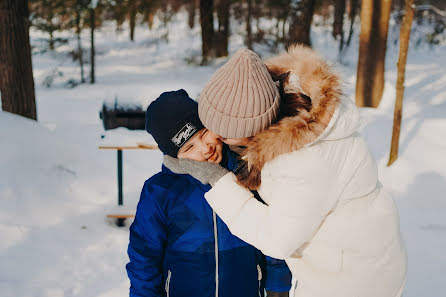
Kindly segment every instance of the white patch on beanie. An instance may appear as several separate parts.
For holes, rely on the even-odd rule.
[[[190,123],[186,123],[186,124],[171,140],[177,147],[182,147],[196,131],[197,130],[195,126]]]

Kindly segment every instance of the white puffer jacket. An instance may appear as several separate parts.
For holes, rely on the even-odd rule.
[[[376,165],[365,143],[358,133],[359,116],[355,104],[350,99],[340,99],[328,124],[320,135],[299,149],[276,156],[261,168],[261,184],[258,192],[267,205],[262,204],[255,199],[250,191],[238,184],[233,173],[226,174],[205,196],[210,205],[227,225],[232,233],[261,250],[264,254],[281,259],[285,259],[298,282],[294,297],[398,297],[402,294],[406,273],[406,251],[400,235],[398,211],[392,199],[383,189],[378,180]],[[287,138],[275,141],[288,142]]]

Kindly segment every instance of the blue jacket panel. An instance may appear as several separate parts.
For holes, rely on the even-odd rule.
[[[279,292],[289,290],[291,286],[291,274],[282,260],[282,267],[277,260],[265,257],[260,251],[231,234],[227,227],[212,210],[203,196],[210,189],[210,185],[204,185],[189,175],[181,175],[173,173],[163,165],[162,171],[145,182],[137,208],[135,220],[130,228],[130,240],[128,251],[130,261],[126,267],[131,283],[130,296],[151,297],[167,296],[172,297],[209,297],[216,296],[216,287],[220,297],[262,297],[266,281],[268,290]],[[235,154],[227,152],[227,166],[231,171],[236,165]]]
[[[291,273],[285,261],[266,256],[266,260],[267,266],[265,278],[266,278],[266,284],[265,286],[266,290],[274,292],[286,292],[291,289],[292,277]]]

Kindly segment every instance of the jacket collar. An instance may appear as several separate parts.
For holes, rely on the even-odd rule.
[[[282,115],[276,123],[251,138],[242,154],[242,162],[237,170],[237,176],[240,183],[246,187],[253,190],[258,189],[261,183],[261,170],[265,164],[278,156],[309,146],[322,139],[341,137],[352,133],[357,127],[358,119],[356,107],[348,98],[343,99],[342,90],[342,81],[335,69],[319,56],[316,52],[309,48],[299,45],[289,47],[286,53],[271,58],[265,62],[272,76],[277,76],[289,72],[290,74],[283,84],[284,94],[282,94],[281,111]],[[303,108],[297,109],[294,116],[282,116],[289,113],[289,109],[296,105],[297,100],[302,100],[302,94],[311,97],[311,106],[309,110]]]

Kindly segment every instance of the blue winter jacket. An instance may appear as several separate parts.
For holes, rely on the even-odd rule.
[[[231,234],[227,227],[213,211],[204,198],[204,194],[210,189],[210,185],[204,185],[189,175],[181,175],[173,173],[163,165],[162,171],[145,181],[137,208],[135,220],[130,228],[130,242],[128,248],[129,262],[126,267],[131,284],[130,297],[149,297],[253,297],[264,296],[264,289],[277,292],[289,291],[291,286],[291,274],[285,262],[264,256],[260,251]],[[236,165],[236,155],[229,150],[225,150],[226,161],[222,165],[232,171]]]

